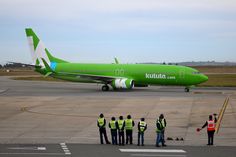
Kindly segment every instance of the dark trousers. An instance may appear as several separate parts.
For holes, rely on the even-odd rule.
[[[215,131],[207,131],[208,135],[208,145],[213,145],[214,137],[214,135]]]
[[[163,146],[164,141],[163,143],[163,133],[161,132],[157,132],[156,145],[156,146],[160,146],[159,145],[161,142]]]
[[[138,132],[138,145],[140,145],[140,137],[141,139],[141,144],[144,145],[144,132]]]
[[[165,130],[163,130],[162,133],[162,145],[166,144],[165,143]]]
[[[131,145],[132,144],[133,138],[133,134],[132,136],[133,132],[132,130],[126,130],[126,143],[127,145],[129,141]]]
[[[119,131],[119,145],[124,145],[124,131]]]
[[[103,144],[103,136],[104,136],[106,143],[107,144],[111,143],[108,141],[106,130],[105,128],[101,128],[99,129],[100,137],[100,143]]]
[[[112,143],[113,145],[117,145],[117,130],[115,129],[111,129],[111,135]]]

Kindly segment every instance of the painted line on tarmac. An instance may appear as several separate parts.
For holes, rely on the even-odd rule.
[[[62,153],[0,153],[0,155],[45,155],[49,156],[52,155],[50,156],[60,155],[64,156],[66,154]]]
[[[223,118],[225,111],[229,102],[229,95],[225,100],[219,114],[218,120],[216,124],[216,128],[215,126],[216,130],[217,134],[218,133],[220,128],[221,122]]]
[[[66,156],[67,155],[71,155],[71,153],[66,144],[64,143],[60,143],[60,145]]]
[[[0,95],[5,93],[10,89],[8,88],[3,90],[0,89]]]
[[[122,152],[126,152],[131,153],[137,152],[136,153],[138,152],[139,153],[186,153],[186,151],[179,149],[118,149]]]
[[[10,147],[7,149],[16,150],[37,150],[41,151],[46,150],[46,147]]]
[[[186,157],[186,155],[175,155],[171,154],[173,155],[159,154],[132,154],[129,156],[143,157]]]

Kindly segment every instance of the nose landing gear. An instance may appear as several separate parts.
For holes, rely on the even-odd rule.
[[[109,91],[109,86],[107,85],[103,85],[102,87],[102,91]]]
[[[189,87],[185,87],[185,92],[189,92],[190,91]]]

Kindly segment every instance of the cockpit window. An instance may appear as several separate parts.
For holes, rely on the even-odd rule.
[[[193,74],[201,74],[201,73],[197,71],[198,72],[193,72]]]

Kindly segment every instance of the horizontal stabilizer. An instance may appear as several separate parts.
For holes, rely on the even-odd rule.
[[[47,72],[45,76],[44,74],[44,77],[47,77],[53,73],[51,72]]]
[[[50,68],[50,67],[45,60],[46,59],[41,58],[44,64],[47,71],[52,72],[54,71]]]

